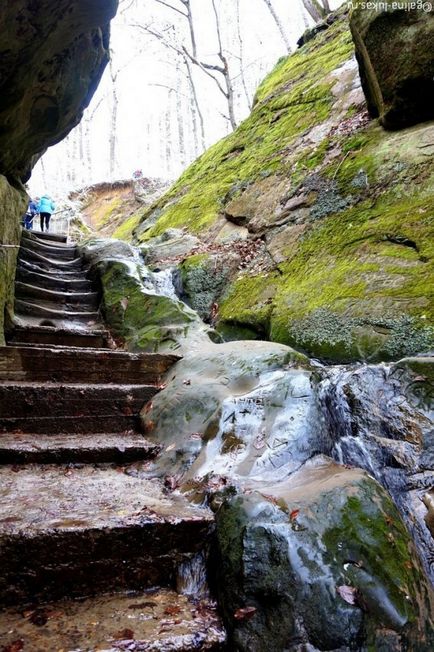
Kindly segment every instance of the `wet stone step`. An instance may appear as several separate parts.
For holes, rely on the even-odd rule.
[[[18,315],[31,315],[63,320],[78,321],[97,321],[99,317],[97,311],[91,311],[84,309],[79,311],[77,306],[73,306],[69,309],[66,307],[56,307],[55,303],[46,301],[29,299],[24,300],[17,298],[15,300],[15,310]]]
[[[61,280],[87,280],[85,275],[89,272],[88,268],[76,269],[78,268],[53,268],[47,265],[41,264],[38,262],[27,260],[23,258],[19,258],[17,262],[17,268],[35,272],[39,274],[48,275],[56,281]]]
[[[96,433],[101,431],[112,432],[122,432],[128,430],[139,430],[141,426],[140,418],[136,415],[128,416],[116,415],[118,416],[104,416],[95,414],[95,416],[64,416],[46,417],[14,418],[0,418],[0,438],[2,432],[16,432],[31,433],[29,432],[52,434],[67,433],[74,434]]]
[[[123,467],[95,467],[88,465],[79,468],[57,465],[4,466],[0,468],[0,599],[2,606],[22,605],[68,597],[90,596],[114,591],[141,590],[155,586],[175,587],[178,569],[206,545],[213,531],[213,515],[209,510],[192,506],[181,495],[166,496],[158,482],[143,479],[140,464]]]
[[[49,268],[65,270],[78,269],[82,269],[83,265],[82,259],[78,257],[68,261],[64,261],[47,256],[39,253],[22,245],[21,245],[18,258],[30,261],[34,261],[43,266]]]
[[[65,650],[114,652],[121,650],[156,652],[188,652],[206,650],[212,652],[222,650],[226,637],[213,602],[206,599],[194,601],[167,588],[125,595],[114,595],[76,601],[66,600],[22,610],[13,609],[0,613],[0,641],[8,647],[16,641],[22,641],[22,652],[33,652]]]
[[[88,292],[92,291],[93,285],[90,280],[83,278],[83,274],[78,278],[64,278],[56,277],[27,269],[23,264],[24,261],[21,261],[16,270],[16,280],[19,282],[59,292]]]
[[[75,260],[78,256],[77,246],[61,246],[40,242],[32,238],[23,238],[22,243],[25,248],[31,250],[49,258],[61,260]]]
[[[129,417],[139,413],[140,409],[157,393],[158,387],[154,385],[96,384],[68,384],[9,381],[1,381],[0,386],[0,430],[7,423],[7,419],[17,418],[19,422],[41,418],[75,417],[79,419],[85,417],[92,417],[96,420],[111,416]]]
[[[20,343],[65,346],[74,347],[101,348],[106,347],[109,336],[108,330],[100,329],[96,329],[90,327],[86,329],[80,328],[68,328],[61,322],[56,325],[54,321],[51,326],[47,325],[40,325],[40,320],[32,320],[26,317],[26,325],[14,327],[13,331],[6,334],[8,344]]]
[[[25,346],[14,346],[0,347],[0,380],[57,381],[98,383],[161,384],[162,377],[175,362],[179,360],[179,356],[168,354],[149,353],[137,354],[120,351],[113,351],[105,349],[95,350],[74,347],[70,348],[62,347],[56,348]]]
[[[78,291],[64,292],[52,290],[22,282],[16,280],[15,287],[15,296],[20,299],[30,299],[47,301],[60,306],[79,306],[81,310],[97,310],[99,303],[99,296],[97,292],[82,292]]]
[[[115,463],[120,464],[135,461],[154,459],[161,449],[159,445],[146,440],[142,434],[131,431],[120,433],[100,433],[76,435],[63,434],[59,435],[49,435],[33,433],[3,433],[0,437],[0,464],[23,464],[36,463],[40,464],[95,463]]]
[[[37,236],[35,235],[33,236],[38,238],[38,240],[46,241],[50,242],[59,243],[57,244],[65,243],[66,245],[67,240],[67,236],[63,234],[59,234],[48,232],[37,232]],[[23,233],[24,235],[24,230]]]

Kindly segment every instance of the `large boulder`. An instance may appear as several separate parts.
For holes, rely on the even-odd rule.
[[[81,247],[81,252],[90,265],[92,272],[100,279],[102,290],[102,309],[106,322],[112,329],[114,334],[124,340],[128,349],[132,351],[175,351],[181,354],[185,349],[189,350],[200,342],[210,342],[207,328],[194,311],[176,297],[170,286],[166,293],[162,291],[160,279],[142,263],[138,250],[123,241],[98,239],[89,241]]]
[[[0,120],[2,127],[0,138],[0,171],[14,177],[28,177],[34,160],[49,146],[61,140],[79,121],[97,86],[109,57],[109,22],[116,12],[118,0],[42,0],[35,2],[16,0],[12,3],[2,3],[0,11]]]
[[[205,343],[190,349],[183,359],[168,373],[167,385],[142,411],[143,427],[149,437],[161,443],[165,452],[156,462],[154,473],[174,476],[192,481],[217,474],[240,478],[252,475],[256,477],[281,476],[296,468],[317,448],[315,440],[318,420],[308,360],[288,347],[273,343],[237,341],[223,344]]]
[[[273,652],[311,650],[376,650],[429,652],[434,646],[433,611],[433,593],[428,581],[423,576],[422,569],[407,532],[395,507],[385,491],[363,471],[341,467],[319,456],[306,464],[298,473],[279,485],[256,487],[253,483],[245,492],[226,499],[216,514],[219,557],[216,578],[224,618],[230,634],[230,649],[239,652]]]
[[[350,24],[356,48],[356,54],[359,64],[360,74],[370,113],[374,117],[379,116],[384,128],[397,129],[434,118],[434,14],[431,3],[427,3],[417,9],[395,8],[406,3],[384,2],[380,10],[377,6],[370,8],[359,6],[352,13]]]

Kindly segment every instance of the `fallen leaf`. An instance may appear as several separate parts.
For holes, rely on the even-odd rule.
[[[6,646],[2,648],[2,652],[20,652],[24,647],[24,641],[21,639],[17,639],[11,643]]]
[[[252,606],[248,606],[246,607],[237,609],[234,613],[234,618],[237,620],[244,620],[252,618],[255,613],[256,613],[257,609],[257,608]]]
[[[357,601],[357,589],[353,587],[346,585],[336,586],[336,590],[339,596],[346,602],[351,605],[355,605]]]
[[[155,422],[151,420],[149,420],[145,422],[143,427],[144,431],[145,434],[153,431],[155,427]]]
[[[300,510],[298,509],[293,509],[290,513],[289,517],[291,521],[294,521],[298,516],[300,512]]]

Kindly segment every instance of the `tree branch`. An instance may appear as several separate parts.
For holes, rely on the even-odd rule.
[[[167,7],[183,16],[184,18],[188,18],[188,15],[181,10],[176,7],[175,7],[168,3],[163,0],[153,0],[156,2]],[[180,1],[183,2],[183,0]]]

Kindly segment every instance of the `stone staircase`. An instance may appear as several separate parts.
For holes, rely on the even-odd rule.
[[[139,409],[157,393],[163,375],[177,359],[175,355],[133,354],[107,348],[109,336],[98,314],[98,290],[86,276],[86,269],[74,246],[24,233],[17,272],[16,299],[17,325],[8,337],[8,346],[0,348],[0,635],[3,652],[147,650],[224,650],[225,634],[203,581],[202,554],[213,532],[213,513],[190,504],[180,495],[169,493],[158,479],[149,479],[145,464],[161,452],[157,444],[147,441],[140,429]]]

